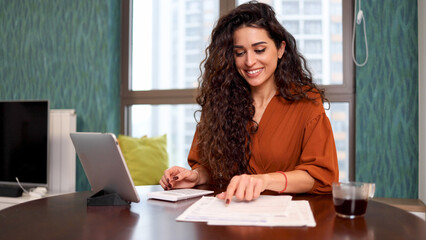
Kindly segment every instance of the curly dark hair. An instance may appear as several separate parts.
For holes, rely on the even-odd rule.
[[[252,27],[265,29],[278,49],[284,40],[286,44],[284,55],[279,61],[274,74],[275,82],[282,97],[291,102],[306,99],[316,101],[309,96],[319,96],[324,101],[324,91],[319,89],[312,81],[312,75],[307,66],[306,61],[297,49],[295,39],[276,19],[274,10],[267,4],[252,1],[241,5],[219,19],[211,35],[211,41],[205,52],[206,57],[199,66],[205,70],[199,80],[199,91],[196,99],[201,108],[201,117],[197,125],[198,133],[197,141],[199,158],[202,164],[210,170],[211,183],[225,187],[234,175],[248,173],[249,161],[251,154],[250,148],[251,136],[257,129],[257,123],[253,121],[255,109],[250,86],[241,75],[237,72],[234,61],[234,42],[233,35],[236,30],[242,27]],[[308,92],[317,93],[312,95]]]

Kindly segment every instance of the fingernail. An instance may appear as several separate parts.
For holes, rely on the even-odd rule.
[[[173,180],[178,180],[178,176],[173,176]]]
[[[168,184],[168,188],[172,188],[171,184]]]
[[[229,205],[230,201],[230,199],[226,199],[225,201],[226,205]]]

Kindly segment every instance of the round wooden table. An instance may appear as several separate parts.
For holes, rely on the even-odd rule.
[[[209,226],[205,223],[178,222],[174,219],[199,198],[175,202],[176,203],[147,199],[146,192],[162,190],[160,186],[142,186],[137,188],[141,198],[140,203],[133,203],[129,206],[118,206],[86,207],[86,199],[94,193],[88,192],[81,192],[50,197],[36,200],[17,205],[0,211],[0,239],[121,239],[170,239],[174,240],[185,239],[309,239],[426,239],[426,222],[405,211],[373,200],[369,201],[367,212],[364,217],[351,220],[336,217],[331,195],[298,195],[293,197],[294,200],[308,200],[312,209],[317,225],[316,227],[253,227],[231,226]]]

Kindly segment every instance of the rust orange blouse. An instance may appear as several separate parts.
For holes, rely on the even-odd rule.
[[[320,99],[315,103],[307,100],[292,102],[287,101],[279,95],[275,95],[267,106],[261,119],[256,133],[252,135],[252,143],[251,148],[252,156],[249,162],[249,173],[256,174],[270,173],[280,171],[305,170],[315,179],[314,185],[310,192],[316,194],[331,193],[331,183],[338,180],[338,168],[337,157],[334,139],[329,119],[326,115]],[[197,136],[196,131],[192,146],[189,153],[188,160],[189,165],[194,169],[199,166],[199,160],[197,152],[197,144],[195,144]]]

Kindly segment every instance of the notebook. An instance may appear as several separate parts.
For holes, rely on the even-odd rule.
[[[97,133],[79,132],[77,133],[70,133],[70,136],[82,165],[91,186],[92,191],[96,193],[102,190],[109,192],[117,193],[124,200],[131,202],[139,202],[140,199],[135,188],[134,184],[115,136],[113,133]]]

